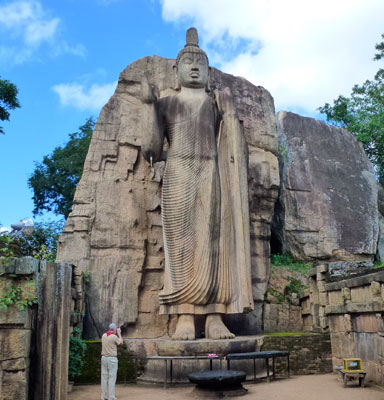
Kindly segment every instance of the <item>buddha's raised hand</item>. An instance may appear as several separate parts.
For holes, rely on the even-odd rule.
[[[157,101],[157,99],[154,93],[154,91],[152,87],[149,83],[147,74],[144,74],[141,81],[141,99],[144,103],[149,104],[153,103]]]

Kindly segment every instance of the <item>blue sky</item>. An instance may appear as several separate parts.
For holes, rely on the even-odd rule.
[[[0,77],[12,81],[18,88],[21,108],[11,112],[10,122],[0,123],[6,134],[0,136],[0,157],[2,168],[0,191],[0,222],[4,227],[33,214],[32,193],[27,185],[27,179],[34,169],[34,163],[67,141],[68,133],[76,131],[92,114],[96,119],[101,108],[113,93],[120,72],[133,61],[145,56],[157,55],[174,58],[184,44],[185,32],[188,27],[195,26],[199,29],[201,47],[207,51],[211,65],[229,73],[242,76],[272,92],[277,108],[317,117],[316,108],[342,93],[347,95],[353,85],[373,76],[379,65],[372,61],[375,46],[384,30],[381,19],[384,14],[384,2],[380,0],[321,1],[281,0],[197,0],[190,2],[179,0],[108,0],[16,1],[0,0]]]

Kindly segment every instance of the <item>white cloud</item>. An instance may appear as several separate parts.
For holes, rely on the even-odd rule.
[[[342,94],[348,95],[353,85],[373,76],[380,64],[372,61],[375,43],[379,42],[384,31],[382,23],[384,12],[384,2],[380,0],[324,0],[320,2],[313,0],[236,0],[196,0],[189,2],[178,0],[161,0],[164,19],[171,22],[188,22],[199,28],[201,39],[201,47],[206,50],[212,62],[225,72],[245,77],[256,85],[263,85],[274,96],[277,109],[302,109],[313,114],[318,107]]]
[[[94,84],[87,88],[82,84],[74,83],[56,85],[52,88],[59,96],[61,105],[66,106],[72,106],[83,110],[87,109],[92,110],[100,110],[107,102],[111,96],[112,96],[117,85],[117,81],[109,84],[101,85]]]
[[[18,64],[24,62],[33,56],[43,44],[48,44],[55,54],[70,53],[76,55],[84,56],[85,50],[82,45],[76,45],[72,46],[63,40],[59,40],[60,34],[59,30],[61,23],[59,18],[50,16],[47,11],[44,10],[39,1],[35,0],[29,1],[16,1],[0,6],[0,36],[7,40],[0,41],[0,52],[3,56],[2,61]],[[3,57],[7,54],[7,58]]]

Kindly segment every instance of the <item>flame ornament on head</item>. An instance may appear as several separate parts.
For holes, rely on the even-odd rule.
[[[205,56],[208,66],[209,64],[208,58],[205,52],[201,49],[198,47],[199,39],[197,29],[193,27],[192,27],[187,30],[186,35],[186,43],[184,47],[179,53],[176,60],[176,64],[177,66],[183,54],[190,53],[199,53]]]

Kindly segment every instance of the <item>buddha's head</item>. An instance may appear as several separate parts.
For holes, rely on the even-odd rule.
[[[179,85],[183,87],[196,88],[208,88],[209,73],[208,58],[205,52],[198,47],[198,36],[196,28],[191,28],[187,31],[186,38],[186,45],[178,54],[175,67]]]

